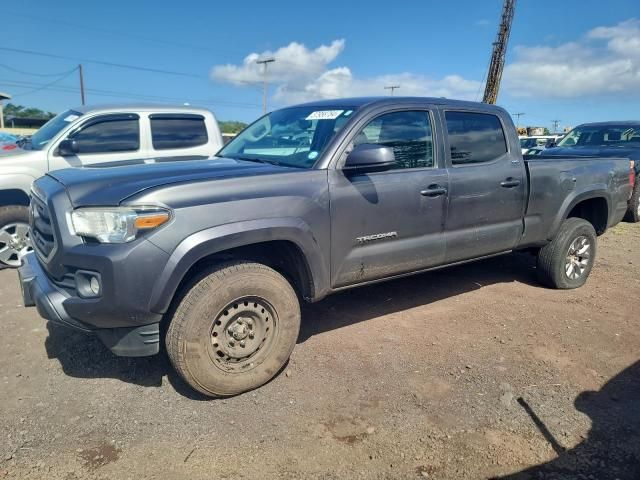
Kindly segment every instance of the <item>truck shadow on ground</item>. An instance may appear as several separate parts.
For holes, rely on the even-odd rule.
[[[303,319],[298,343],[302,343],[312,336],[391,313],[436,302],[442,299],[466,293],[495,283],[522,282],[540,288],[535,275],[535,262],[533,257],[525,254],[512,254],[460,266],[360,288],[334,295],[320,302],[303,306]],[[94,336],[81,333],[48,322],[49,335],[45,342],[48,357],[59,361],[65,374],[78,378],[114,378],[132,384],[148,387],[160,387],[165,376],[179,394],[195,400],[208,399],[191,390],[174,371],[164,349],[154,357],[130,358],[115,356]]]
[[[592,423],[588,436],[580,443],[572,449],[560,452],[557,458],[549,462],[509,475],[495,478],[502,480],[532,480],[536,479],[559,480],[597,479],[602,480],[636,480],[640,478],[640,360],[611,379],[598,391],[586,391],[579,394],[574,403],[576,409],[589,417]]]

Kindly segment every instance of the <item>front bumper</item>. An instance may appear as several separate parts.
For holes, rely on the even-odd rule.
[[[65,305],[77,306],[79,302],[83,304],[85,312],[90,311],[93,307],[99,310],[99,301],[90,299],[81,299],[72,295],[67,291],[55,285],[50,279],[40,264],[34,253],[30,253],[23,258],[23,265],[18,269],[19,279],[25,307],[35,306],[40,316],[52,322],[86,332],[96,334],[107,347],[115,354],[121,356],[147,356],[157,354],[159,350],[160,337],[159,328],[160,315],[156,314],[156,321],[150,324],[108,328],[94,328],[88,323],[86,318],[80,320],[71,316]]]

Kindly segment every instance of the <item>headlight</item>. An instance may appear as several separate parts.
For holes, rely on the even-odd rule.
[[[154,229],[168,221],[170,217],[169,211],[156,207],[114,207],[112,208],[81,208],[72,212],[70,218],[70,227],[72,234],[80,236],[94,238],[103,243],[125,243],[134,240],[140,232]]]

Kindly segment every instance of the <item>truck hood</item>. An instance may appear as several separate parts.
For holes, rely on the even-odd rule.
[[[273,174],[291,170],[292,168],[223,158],[214,157],[207,160],[199,160],[161,161],[137,165],[113,166],[102,168],[89,167],[58,170],[47,174],[65,186],[74,208],[88,206],[113,206],[134,195],[148,189],[184,182]]]
[[[635,160],[640,160],[640,145],[636,147],[630,147],[622,146],[618,147],[614,146],[585,146],[563,147],[556,147],[545,149],[542,153],[543,155],[564,156],[590,156],[605,157],[628,158]]]

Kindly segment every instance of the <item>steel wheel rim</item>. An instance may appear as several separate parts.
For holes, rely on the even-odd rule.
[[[7,224],[0,228],[0,263],[14,267],[20,266],[22,261],[22,257],[32,250],[29,233],[29,224],[22,222],[15,222]]]
[[[578,236],[571,244],[567,253],[565,265],[565,273],[568,278],[572,280],[576,280],[583,276],[589,264],[591,257],[591,242],[587,236]]]
[[[257,366],[267,358],[277,335],[278,323],[276,311],[270,303],[261,297],[253,296],[245,296],[231,302],[217,314],[213,322],[210,333],[210,356],[215,365],[227,372],[244,372]]]

